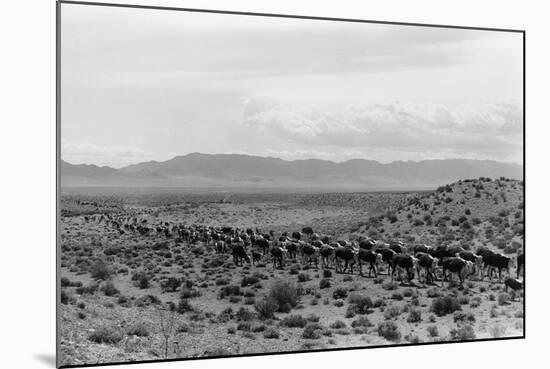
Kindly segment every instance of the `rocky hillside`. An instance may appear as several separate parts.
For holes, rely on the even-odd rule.
[[[410,244],[425,243],[431,245],[460,245],[469,250],[482,245],[501,250],[501,252],[512,254],[523,247],[524,219],[524,183],[520,181],[503,178],[496,180],[482,177],[478,179],[462,180],[439,188],[432,192],[421,193],[409,199],[406,205],[397,207],[395,211],[389,211],[379,216],[371,218],[351,235],[352,238],[365,235],[386,240],[401,239]]]

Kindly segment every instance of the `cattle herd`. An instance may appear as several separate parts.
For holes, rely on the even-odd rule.
[[[475,251],[466,250],[459,246],[436,246],[421,244],[407,245],[401,240],[383,241],[364,236],[352,241],[336,239],[330,235],[315,233],[311,227],[304,227],[301,232],[297,231],[276,233],[272,230],[265,232],[259,229],[231,227],[176,224],[167,221],[150,224],[147,219],[134,216],[117,217],[110,214],[84,216],[86,222],[94,221],[108,225],[123,235],[127,232],[136,233],[142,236],[158,236],[182,242],[189,245],[203,244],[219,253],[231,253],[236,267],[248,262],[252,265],[269,261],[275,267],[282,268],[289,261],[335,269],[337,273],[354,273],[354,265],[363,276],[363,264],[368,267],[368,277],[376,276],[384,270],[393,280],[396,275],[398,279],[412,283],[416,276],[418,282],[433,283],[439,280],[451,282],[454,274],[462,284],[466,278],[480,280],[497,278],[502,282],[502,271],[506,272],[505,286],[517,290],[523,287],[520,277],[524,264],[524,255],[521,251],[515,259],[493,251],[485,247],[480,247]],[[510,271],[515,268],[515,279]]]

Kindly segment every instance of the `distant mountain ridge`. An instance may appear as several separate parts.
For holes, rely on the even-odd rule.
[[[117,186],[200,187],[214,188],[231,187],[270,188],[312,188],[342,190],[406,189],[431,188],[461,179],[483,177],[497,178],[502,176],[515,179],[523,179],[523,166],[516,164],[499,162],[488,160],[450,159],[414,161],[397,161],[385,164],[372,160],[354,159],[339,163],[320,159],[310,159],[289,161],[278,158],[233,154],[207,154],[194,153],[162,161],[151,161],[134,164],[118,169],[85,164],[76,165],[61,161],[61,186]]]

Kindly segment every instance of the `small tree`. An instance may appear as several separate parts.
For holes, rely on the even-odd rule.
[[[176,317],[176,309],[172,307],[169,310],[165,307],[158,306],[156,307],[159,318],[160,331],[164,340],[164,359],[168,358],[168,351],[169,341],[173,334]]]

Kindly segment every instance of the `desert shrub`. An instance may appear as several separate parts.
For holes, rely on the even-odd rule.
[[[379,298],[374,301],[373,306],[375,308],[383,307],[387,305],[384,299]]]
[[[241,287],[245,287],[253,285],[259,282],[259,278],[255,276],[245,276],[241,281]]]
[[[297,288],[293,285],[287,282],[281,281],[276,281],[271,287],[269,294],[269,299],[270,299],[277,304],[277,310],[280,312],[288,312],[298,304],[299,298],[298,292]]]
[[[250,331],[252,326],[250,322],[240,322],[237,326],[237,330],[242,331],[246,331],[246,332]]]
[[[344,301],[342,300],[337,300],[334,302],[334,306],[339,307],[345,306],[344,305]]]
[[[399,301],[403,300],[403,295],[400,293],[397,292],[392,294],[391,299]]]
[[[354,312],[358,314],[367,314],[369,311],[373,306],[372,300],[371,300],[369,296],[362,295],[357,293],[354,293],[350,295],[349,299],[350,307],[352,307]]]
[[[113,328],[109,327],[102,327],[95,330],[88,335],[88,339],[93,342],[102,344],[103,343],[110,344],[114,344],[119,342],[123,339],[123,335],[117,330]]]
[[[474,323],[476,320],[475,316],[471,313],[457,312],[455,312],[453,319],[455,323]]]
[[[407,322],[412,323],[420,322],[422,319],[421,315],[421,311],[416,309],[411,309],[407,318]]]
[[[345,328],[347,327],[345,323],[344,322],[340,320],[337,320],[331,324],[330,327],[330,328],[335,329],[340,329]]]
[[[190,304],[188,299],[183,298],[181,299],[180,299],[176,308],[176,311],[181,314],[192,311],[194,311],[194,309],[191,304]]]
[[[296,264],[292,265],[289,272],[291,275],[295,275],[299,274],[300,267]]]
[[[346,289],[342,287],[337,287],[333,292],[333,298],[336,299],[343,299],[347,297],[348,295],[348,293]]]
[[[267,339],[278,339],[280,336],[280,334],[278,330],[272,327],[268,327],[264,332],[263,336]]]
[[[330,288],[331,286],[331,284],[329,280],[327,279],[322,279],[320,282],[319,288],[321,289]]]
[[[138,322],[132,326],[128,329],[127,334],[131,336],[146,337],[150,335],[149,331],[146,324],[142,322]]]
[[[326,278],[331,278],[332,276],[332,272],[329,270],[325,269],[324,271],[323,269],[323,277]]]
[[[254,307],[260,319],[271,319],[274,317],[274,313],[277,309],[277,305],[274,301],[269,298],[264,298],[261,300],[256,302]]]
[[[234,313],[232,308],[230,307],[228,307],[218,314],[217,318],[215,319],[220,323],[225,323],[233,319],[234,317]]]
[[[392,281],[385,283],[382,286],[384,290],[394,290],[398,288],[398,284],[396,282]]]
[[[506,293],[502,293],[498,295],[498,304],[502,306],[503,305],[508,305],[510,300],[510,298],[509,294]]]
[[[394,318],[400,315],[401,313],[401,311],[399,307],[397,306],[390,306],[384,310],[384,316],[386,320],[389,320]]]
[[[249,321],[253,319],[254,317],[254,313],[243,307],[241,307],[237,312],[235,315],[237,321]]]
[[[490,326],[489,331],[492,337],[497,338],[502,337],[506,332],[506,327],[498,325],[495,325],[491,327]]]
[[[189,298],[193,298],[201,296],[201,292],[197,289],[193,288],[186,288],[182,288],[182,289],[180,293],[180,298],[188,299]]]
[[[462,326],[455,328],[453,328],[450,332],[449,331],[451,340],[461,341],[468,340],[472,340],[476,338],[474,330],[472,326],[470,325],[462,325]]]
[[[302,283],[307,281],[311,279],[310,278],[309,274],[305,273],[300,273],[298,276],[298,282],[300,282]]]
[[[92,283],[86,286],[77,287],[76,289],[76,293],[80,295],[92,295],[97,291],[99,287],[97,283]]]
[[[146,289],[150,287],[150,283],[151,277],[149,274],[144,271],[138,271],[134,273],[133,274],[131,279],[136,282],[136,286],[140,288],[141,289]]]
[[[427,329],[427,331],[430,337],[437,337],[439,334],[437,326],[428,326]]]
[[[415,226],[419,226],[424,225],[424,222],[420,219],[416,218],[418,219],[414,219],[413,221],[413,225]]]
[[[107,296],[113,296],[119,293],[120,292],[114,285],[111,281],[109,281],[102,285],[101,289],[103,293]]]
[[[90,273],[92,278],[96,280],[105,280],[109,279],[113,272],[112,271],[110,267],[102,260],[97,260],[90,268]]]
[[[450,296],[442,296],[433,300],[430,311],[434,312],[438,316],[442,316],[461,310],[461,307],[459,303],[457,298]]]
[[[366,327],[364,328],[370,327],[374,326],[373,325],[367,317],[363,316],[352,321],[351,325],[353,328],[362,327]]]
[[[320,324],[316,323],[308,323],[305,327],[305,328],[302,334],[302,337],[306,339],[318,339],[322,336],[320,332],[323,328]]]
[[[173,277],[169,277],[169,278],[161,283],[161,287],[164,292],[174,292],[181,286],[182,282],[180,279]]]
[[[65,290],[63,288],[61,291],[61,303],[65,305],[67,305],[69,301],[69,296]]]
[[[225,286],[220,290],[219,297],[223,298],[227,296],[239,296],[243,293],[242,292],[240,287],[236,285],[227,285],[229,286]]]
[[[389,321],[387,321],[379,323],[378,328],[378,335],[384,338],[389,341],[398,342],[401,338],[401,333],[399,330],[398,326],[393,322]]]
[[[307,320],[300,315],[291,315],[286,317],[282,320],[280,324],[287,327],[293,328],[298,327],[302,328],[306,326],[307,322]]]
[[[227,332],[229,334],[236,334],[236,327],[232,326],[230,327],[228,327]]]

